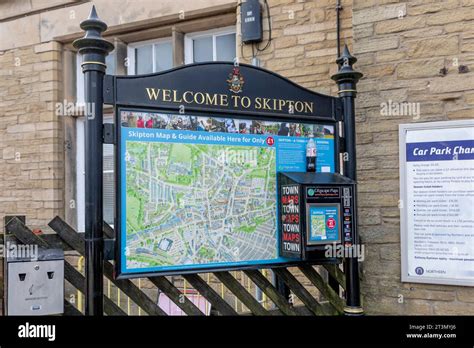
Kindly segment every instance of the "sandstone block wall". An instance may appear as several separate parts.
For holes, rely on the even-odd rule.
[[[54,105],[61,97],[61,45],[54,42],[42,43],[0,52],[0,176],[0,215],[26,215],[28,224],[34,227],[44,228],[47,222],[54,216],[62,213],[63,203],[62,183],[63,179],[63,155],[61,137],[61,119],[56,115]],[[2,219],[1,231],[4,228]]]
[[[366,260],[362,264],[362,287],[365,309],[372,314],[474,314],[474,289],[466,287],[401,283],[400,250],[399,175],[398,125],[403,123],[441,121],[474,118],[474,2],[465,0],[423,1],[378,1],[354,0],[353,7],[354,53],[360,61],[355,65],[365,75],[358,85],[357,112],[357,141],[360,233],[367,250]],[[385,116],[381,114],[381,103],[418,103],[421,114]],[[466,66],[470,72],[460,73],[459,66]],[[439,72],[446,68],[446,75]]]

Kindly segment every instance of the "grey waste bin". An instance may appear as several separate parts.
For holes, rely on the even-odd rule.
[[[31,246],[12,246],[6,256],[6,273],[7,277],[6,296],[6,303],[7,315],[44,315],[61,314],[64,310],[64,252],[60,249],[44,249]],[[13,252],[15,247],[22,252]]]

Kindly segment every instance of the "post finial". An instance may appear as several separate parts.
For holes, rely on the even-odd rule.
[[[339,68],[338,72],[334,74],[331,78],[338,83],[340,89],[339,93],[344,95],[348,93],[355,95],[355,88],[356,84],[363,74],[353,69],[353,63],[357,62],[357,58],[351,55],[347,45],[345,45],[341,56],[336,59],[336,63],[338,64]]]
[[[101,66],[105,69],[105,58],[109,52],[114,49],[114,45],[108,41],[102,38],[102,32],[107,31],[107,24],[98,17],[95,6],[92,6],[91,11],[88,18],[84,20],[80,23],[80,27],[85,31],[84,37],[78,39],[73,42],[73,46],[83,55],[83,69],[85,69],[85,65],[89,64],[93,64]]]
[[[107,24],[101,20],[98,16],[95,6],[94,4],[92,7],[88,18],[80,23],[80,27],[84,30],[86,31],[91,30],[96,30],[100,33],[104,32],[107,28]]]
[[[347,45],[348,44],[345,44],[341,56],[336,59],[336,62],[340,65],[342,65],[344,61],[348,61],[351,66],[355,63],[357,62],[357,58],[351,55],[351,54]]]
[[[91,11],[88,18],[91,19],[98,19],[98,17],[95,5],[92,5]]]

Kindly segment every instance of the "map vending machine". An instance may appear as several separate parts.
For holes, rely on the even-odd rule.
[[[336,253],[330,255],[326,254],[327,245],[350,247],[355,243],[356,214],[355,197],[355,181],[336,173],[281,172],[278,178],[279,224],[280,256],[292,259],[319,261],[326,263],[337,262]]]

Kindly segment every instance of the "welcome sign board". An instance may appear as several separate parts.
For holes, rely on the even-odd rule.
[[[242,90],[236,95],[225,77],[220,88],[206,86],[180,87],[173,78],[166,75],[176,75],[177,71],[170,71],[159,79],[159,75],[144,77],[115,77],[107,82],[111,85],[111,101],[115,100],[117,133],[116,172],[118,185],[116,206],[118,242],[116,273],[121,277],[133,277],[151,274],[179,274],[214,270],[252,268],[291,261],[279,255],[277,187],[277,172],[301,172],[306,170],[306,146],[311,133],[314,137],[318,151],[317,172],[337,172],[337,137],[333,115],[338,113],[331,98],[320,102],[310,91],[311,98],[295,94],[296,86],[284,80],[290,93],[255,95]],[[246,88],[254,76],[252,69],[261,74],[262,69],[240,67],[239,74],[247,78]],[[216,77],[220,70],[235,72],[231,64],[217,63],[212,71]],[[318,109],[331,109],[331,116],[314,116]],[[131,93],[126,97],[120,85],[123,81]],[[198,66],[183,68],[193,74],[202,67]],[[290,105],[293,114],[279,112]],[[267,79],[276,77],[265,73]],[[136,82],[134,89],[129,83]]]

